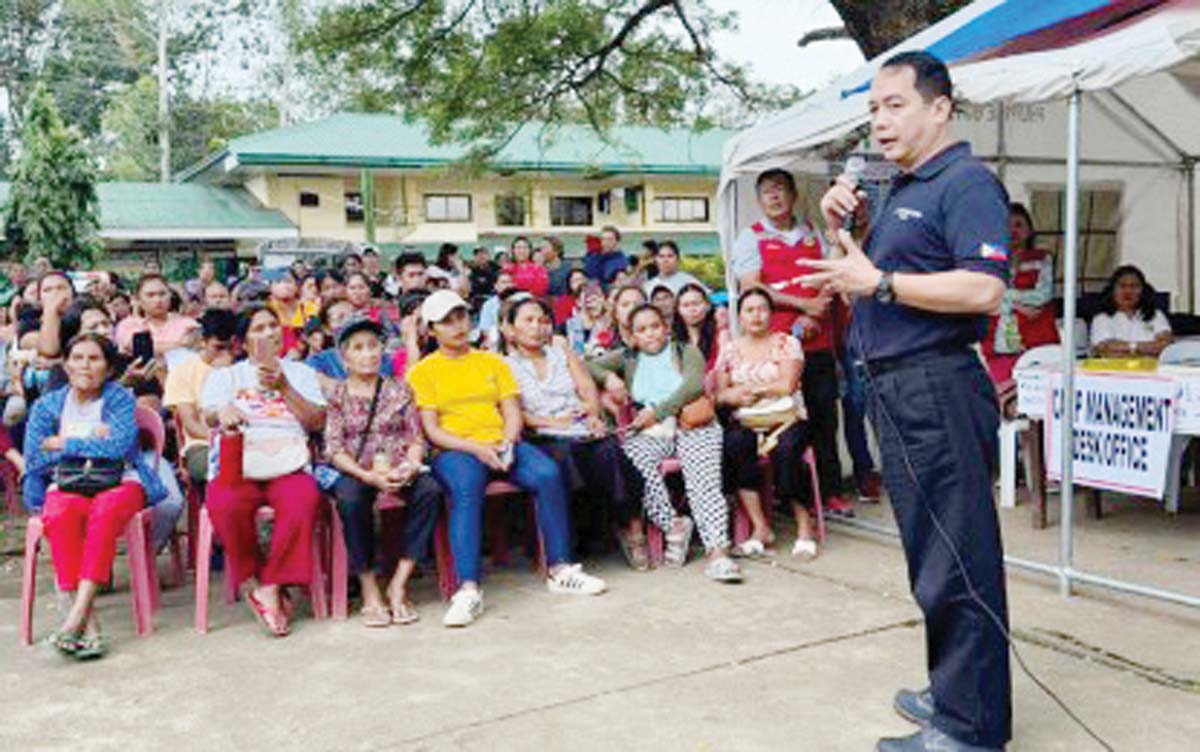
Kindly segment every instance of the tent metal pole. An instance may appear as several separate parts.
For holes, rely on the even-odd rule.
[[[1078,161],[1081,166],[1143,169],[1160,170],[1181,170],[1181,163],[1177,161],[1161,161],[1102,159],[1086,159],[1082,158]],[[1009,154],[981,155],[976,158],[988,163],[999,163],[1003,162],[1009,165],[1038,166],[1066,166],[1066,160],[1061,158],[1047,157],[1032,157]]]
[[[1073,557],[1073,508],[1074,494],[1073,481],[1074,413],[1075,323],[1078,279],[1077,274],[1080,128],[1081,92],[1077,88],[1070,97],[1068,113],[1066,198],[1065,205],[1064,289],[1061,433],[1061,481],[1060,504],[1061,508],[1059,568],[1060,594],[1064,597],[1071,596],[1071,577]]]
[[[731,334],[736,337],[739,333],[739,322],[736,314],[737,282],[732,263],[732,253],[738,225],[738,181],[734,179],[725,185],[726,194],[723,199],[725,218],[722,222],[722,226],[726,229],[725,247],[722,254],[724,265],[726,288],[728,296],[729,324]]]
[[[1200,597],[1183,593],[1132,583],[1072,569],[1067,573],[1070,578],[1078,583],[1182,605],[1194,608],[1200,608]],[[847,527],[898,540],[900,536],[895,528],[856,518],[833,518],[828,521],[833,525]],[[1004,562],[1006,567],[1028,571],[1057,578],[1061,576],[1061,567],[1010,555],[1004,555]]]
[[[1188,295],[1188,310],[1195,315],[1197,310],[1195,273],[1196,269],[1195,258],[1196,252],[1196,160],[1188,156],[1186,163],[1185,181],[1188,207],[1187,212],[1187,253],[1184,262],[1184,272],[1186,276],[1186,288]]]

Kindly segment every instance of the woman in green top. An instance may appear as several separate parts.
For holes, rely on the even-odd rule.
[[[683,428],[678,417],[685,406],[704,395],[705,358],[695,346],[670,343],[668,323],[660,310],[646,303],[634,310],[630,317],[631,349],[614,352],[588,365],[594,376],[611,393],[627,392],[636,412],[622,447],[643,477],[645,485],[643,504],[652,522],[665,532],[667,544],[665,556],[667,565],[683,566],[694,525],[692,519],[676,514],[659,469],[661,461],[677,455],[682,465],[687,497],[708,556],[705,574],[718,582],[739,582],[742,578],[739,567],[728,555],[728,505],[722,490],[721,467],[722,428],[715,420],[701,427]]]

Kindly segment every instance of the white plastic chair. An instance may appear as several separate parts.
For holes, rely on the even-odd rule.
[[[1176,342],[1170,345],[1161,352],[1158,361],[1159,365],[1186,366],[1200,366],[1200,341],[1191,340]]]
[[[1164,493],[1164,508],[1168,513],[1175,514],[1178,510],[1183,457],[1193,436],[1181,434],[1172,435],[1166,483]],[[1182,341],[1171,344],[1161,352],[1158,360],[1159,366],[1200,366],[1200,341]]]
[[[1017,436],[1030,428],[1030,421],[1024,417],[1011,420],[1001,420],[998,432],[998,438],[1000,449],[1000,498],[999,503],[1002,508],[1012,508],[1016,506],[1016,488]],[[1062,359],[1062,345],[1044,345],[1027,350],[1021,355],[1014,366],[1014,373],[1021,370],[1047,367],[1060,364]]]
[[[1083,318],[1076,318],[1074,326],[1075,348],[1077,357],[1086,357],[1090,350],[1090,335],[1087,323]],[[1063,319],[1056,319],[1056,326],[1060,340],[1065,339],[1063,323]]]

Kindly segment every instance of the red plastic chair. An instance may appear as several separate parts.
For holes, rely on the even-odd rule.
[[[14,518],[23,514],[24,510],[20,498],[20,486],[18,473],[16,467],[6,460],[0,459],[0,482],[3,486],[9,516]]]
[[[215,531],[206,508],[200,508],[197,547],[194,626],[197,632],[204,634],[208,632],[209,614],[209,595],[211,575],[210,562]],[[314,619],[321,620],[329,617],[329,604],[328,595],[330,566],[326,563],[330,554],[328,541],[331,526],[323,517],[319,517],[313,533],[312,580],[307,589]],[[237,589],[238,585],[227,566],[224,578],[224,592],[226,604],[233,604],[237,599]],[[260,524],[273,519],[274,511],[269,507],[260,507],[255,519]]]
[[[199,525],[199,511],[204,502],[205,488],[203,484],[197,484],[193,483],[181,452],[180,461],[183,465],[181,474],[186,503],[187,523],[187,530],[185,534],[187,539],[187,567],[194,571],[196,567],[196,542]],[[176,432],[181,447],[185,442],[186,433],[177,411],[173,416]]]
[[[448,600],[458,589],[460,584],[449,540],[448,523],[452,500],[447,498],[446,514],[439,516],[434,535],[434,546],[439,585],[443,599]],[[488,483],[485,493],[485,508],[488,500],[525,496],[526,492],[514,484],[504,480],[495,480]],[[503,565],[508,563],[508,546],[507,531],[502,524],[490,526],[490,530],[493,534],[492,564]],[[537,536],[537,552],[533,559],[533,567],[543,579],[548,573],[542,537],[539,530]],[[532,502],[529,506],[531,522],[536,530],[536,511]]]
[[[123,533],[126,545],[131,584],[131,607],[138,637],[150,634],[154,629],[153,614],[158,604],[156,589],[157,578],[153,575],[154,563],[151,538],[152,510],[144,509],[134,516]],[[45,527],[40,516],[31,516],[27,521],[22,589],[22,608],[20,630],[20,639],[23,645],[32,645],[32,632],[36,585],[37,560]]]
[[[155,411],[144,406],[136,406],[135,411],[135,421],[139,431],[147,431],[152,436],[157,463],[163,461],[166,439],[165,427],[161,418]],[[172,586],[179,587],[184,584],[185,576],[184,560],[178,532],[173,532],[169,542],[171,562]],[[153,583],[152,593],[155,600],[155,610],[158,606],[158,599],[160,591],[156,566],[151,566],[151,572]],[[151,552],[151,559],[153,562],[155,552]],[[156,465],[153,469],[157,472],[158,469]]]
[[[826,527],[821,490],[816,466],[815,455],[812,448],[808,446],[802,455],[802,459],[808,466],[811,480],[817,526],[818,543],[824,544],[826,540]],[[750,520],[743,506],[740,502],[735,505],[733,520],[733,544],[739,545],[750,537],[751,529]],[[766,466],[766,479],[762,492],[762,503],[769,520],[774,500],[774,495],[770,464],[768,458],[760,458],[760,462]]]

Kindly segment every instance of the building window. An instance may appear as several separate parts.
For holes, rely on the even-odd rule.
[[[551,201],[551,225],[556,226],[589,226],[593,224],[593,199],[589,197],[553,197]]]
[[[299,195],[299,203],[301,207],[308,208],[312,208],[319,207],[320,203],[320,198],[318,193],[307,191],[301,191]]]
[[[497,196],[495,200],[496,222],[497,226],[524,226],[526,222],[526,204],[525,197],[517,194],[505,194]]]
[[[352,223],[359,223],[364,221],[365,217],[365,210],[361,192],[351,192],[345,194],[345,211],[346,221]]]
[[[683,223],[703,223],[709,221],[709,203],[707,198],[701,197],[666,197],[655,199],[655,207],[656,221],[660,222]]]
[[[471,197],[467,195],[431,195],[425,195],[425,220],[431,222],[470,222],[472,218],[471,205]]]
[[[1080,190],[1079,206],[1078,283],[1080,292],[1098,292],[1102,290],[1109,276],[1116,267],[1119,253],[1118,239],[1121,205],[1121,190],[1113,186]],[[1034,188],[1030,194],[1030,207],[1035,226],[1037,245],[1054,254],[1056,284],[1063,283],[1063,259],[1065,216],[1065,190],[1061,188]]]

